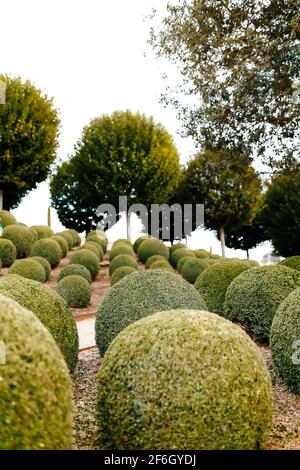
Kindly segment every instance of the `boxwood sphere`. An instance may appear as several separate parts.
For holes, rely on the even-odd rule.
[[[16,218],[8,211],[4,210],[0,210],[0,225],[2,225],[4,227],[10,225],[16,224],[17,222]]]
[[[8,271],[8,274],[16,274],[21,276],[25,278],[32,279],[42,283],[46,281],[46,272],[44,267],[37,261],[32,258],[28,258],[26,259],[16,260],[11,266]]]
[[[91,275],[93,280],[95,279],[100,269],[100,263],[99,259],[96,254],[91,251],[87,249],[81,249],[76,252],[71,256],[70,260],[70,264],[78,264],[82,265],[88,269]]]
[[[223,316],[224,314],[224,305],[226,293],[229,286],[235,277],[248,268],[249,267],[242,263],[234,262],[226,263],[217,263],[208,267],[198,277],[194,285],[197,290],[204,300],[209,310],[210,311]]]
[[[81,242],[81,239],[78,233],[75,229],[70,229],[68,230],[71,235],[73,238],[74,242],[74,246],[80,246]]]
[[[85,243],[78,249],[87,249],[91,251],[95,254],[96,254],[99,260],[101,261],[103,258],[103,256],[104,254],[102,249],[101,246],[94,242],[90,241]]]
[[[44,267],[46,276],[46,281],[48,281],[50,277],[51,273],[51,266],[49,262],[44,258],[43,257],[35,256],[36,257],[32,257],[32,259],[38,262]]]
[[[131,256],[135,259],[136,259],[136,256],[132,248],[126,244],[119,244],[113,248],[112,249],[109,254],[109,259],[110,261],[115,257],[119,255],[126,255],[124,254]]]
[[[17,251],[15,246],[11,240],[0,238],[0,261],[2,262],[2,266],[5,267],[9,267],[16,259]]]
[[[133,248],[133,246],[131,242],[129,241],[131,240],[125,239],[119,239],[117,240],[113,243],[112,248],[113,248],[118,245],[121,244],[126,244],[132,248]]]
[[[297,288],[281,303],[274,317],[271,328],[270,335],[270,343],[272,355],[272,360],[282,379],[292,392],[299,394],[300,390],[299,350],[300,328],[300,288]]]
[[[194,259],[194,258],[189,256],[185,256],[181,258],[180,258],[177,264],[176,268],[179,273],[181,273],[182,268],[184,264],[187,260]]]
[[[75,245],[75,243],[74,239],[72,235],[69,231],[63,231],[55,234],[56,235],[58,235],[62,237],[67,241],[69,250]]]
[[[209,253],[202,249],[195,249],[197,250],[193,250],[196,256],[196,257],[201,259],[204,258],[204,259],[209,258]]]
[[[38,233],[38,237],[39,239],[52,237],[54,233],[53,231],[49,226],[45,225],[35,225],[30,227],[30,228],[34,230]]]
[[[107,247],[107,243],[108,245],[107,239],[100,237],[99,237],[95,234],[90,234],[92,235],[88,235],[86,240],[89,242],[92,241],[96,243],[102,248],[104,254],[105,252],[106,254]]]
[[[15,245],[17,253],[17,258],[24,258],[29,256],[34,241],[33,236],[31,232],[27,227],[19,225],[14,224],[8,225],[4,228],[2,235],[3,238],[8,239]]]
[[[177,251],[175,250],[183,248],[185,249],[187,248],[185,244],[181,243],[175,243],[177,244],[173,244],[170,248],[170,255],[172,255],[174,251]]]
[[[91,284],[92,283],[92,279],[90,271],[84,266],[79,264],[70,264],[61,270],[58,276],[57,280],[58,282],[62,279],[67,276],[74,275],[82,276],[85,279]]]
[[[170,259],[171,263],[174,268],[178,267],[177,266],[178,261],[182,258],[187,256],[191,257],[196,258],[196,257],[195,253],[191,250],[186,248],[180,248],[172,252]]]
[[[285,259],[278,264],[282,265],[287,266],[289,267],[297,270],[300,271],[300,256],[292,256]]]
[[[11,299],[0,295],[0,310],[1,340],[7,345],[6,354],[6,365],[1,365],[0,410],[0,450],[41,450],[46,449],[55,450],[70,449],[72,444],[72,384],[66,364],[52,336],[32,312],[28,311]]]
[[[147,260],[145,264],[145,269],[149,269],[152,263],[156,262],[157,261],[166,261],[166,258],[160,255],[154,255],[147,259]]]
[[[60,235],[54,235],[50,238],[56,241],[59,245],[61,249],[62,253],[62,258],[64,258],[67,254],[69,250],[69,246],[65,238],[64,238]]]
[[[75,322],[71,311],[67,306],[63,299],[52,289],[33,280],[24,278],[17,275],[8,275],[0,278],[0,293],[15,300],[23,307],[33,312],[50,332],[56,341],[61,351],[70,370],[73,371],[76,365],[78,358],[78,334]]]
[[[138,251],[138,249],[140,245],[143,241],[147,239],[152,238],[151,235],[143,235],[145,236],[138,237],[135,241],[133,245],[133,247],[136,254]]]
[[[166,271],[149,269],[130,274],[121,280],[108,291],[99,306],[96,318],[96,342],[101,354],[103,354],[111,342],[117,335],[121,331],[130,324],[146,316],[161,310],[172,310],[177,308],[206,309],[205,303],[194,287],[177,275]]]
[[[126,255],[119,255],[114,257],[110,263],[109,270],[109,274],[112,275],[115,270],[123,266],[128,266],[133,268],[138,271],[138,264],[136,260],[136,259],[129,255],[124,254]]]
[[[255,338],[261,340],[268,340],[272,322],[277,309],[281,302],[294,290],[300,285],[300,272],[287,267],[278,265],[251,268],[238,275],[232,282],[227,290],[224,309],[224,313],[227,318],[241,322],[251,330]]]
[[[167,260],[158,260],[151,264],[149,269],[159,269],[168,271],[174,273],[174,270],[170,264]]]
[[[168,260],[169,258],[169,249],[162,241],[157,239],[151,238],[152,239],[147,239],[143,241],[140,245],[138,249],[138,256],[140,260],[144,263],[152,256],[154,255],[158,255],[162,256]]]
[[[62,258],[62,251],[58,242],[51,238],[42,238],[35,242],[32,248],[32,256],[39,256],[45,258],[50,264],[52,268],[55,268],[60,262]]]
[[[134,268],[130,266],[122,266],[114,270],[114,271],[111,277],[111,285],[112,285],[116,284],[119,280],[131,273],[136,272],[136,268]]]
[[[207,268],[208,268],[209,264],[206,260],[207,259],[194,258],[190,258],[190,259],[186,261],[182,267],[181,272],[183,278],[187,281],[192,284],[194,284],[198,276]]]
[[[29,229],[31,233],[33,238],[33,242],[37,241],[39,238],[38,234],[36,230],[30,227],[29,228]]]
[[[161,311],[142,319],[129,326],[118,335],[106,353],[99,375],[97,407],[99,425],[104,448],[112,449],[191,450],[247,450],[265,448],[272,422],[272,387],[267,367],[257,347],[242,329],[217,315],[204,311],[186,310]]]
[[[81,308],[85,307],[89,304],[91,296],[91,288],[89,282],[81,276],[75,275],[69,275],[60,280],[56,286],[56,290],[60,296],[64,299],[68,306]]]

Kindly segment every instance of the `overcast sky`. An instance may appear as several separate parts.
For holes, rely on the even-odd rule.
[[[111,113],[116,110],[125,110],[140,111],[162,123],[173,136],[183,163],[193,154],[193,142],[180,138],[176,131],[181,127],[172,110],[164,108],[158,101],[163,87],[162,72],[167,71],[176,81],[176,72],[156,60],[146,43],[149,35],[149,21],[145,21],[145,17],[151,13],[152,8],[164,11],[166,0],[11,0],[1,3],[1,25],[0,29],[1,59],[1,72],[20,76],[24,79],[29,79],[39,88],[45,91],[49,97],[53,97],[62,122],[58,158],[65,159],[72,151],[73,146],[80,136],[82,129],[91,119],[104,113]],[[29,225],[46,223],[49,200],[48,184],[44,183],[28,195],[14,212],[18,219]],[[210,232],[195,235],[189,243],[195,247],[213,248],[215,252],[220,252],[219,245]],[[56,214],[52,211],[53,228],[58,231],[60,227]],[[262,248],[252,254],[258,259],[268,250]]]

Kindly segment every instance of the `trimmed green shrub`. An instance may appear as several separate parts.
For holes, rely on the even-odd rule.
[[[298,271],[300,271],[300,256],[291,256],[281,261],[279,264],[282,265],[295,269]]]
[[[174,272],[174,270],[170,264],[167,260],[159,260],[157,261],[156,261],[151,264],[149,269],[158,269],[165,270],[170,272]]]
[[[244,259],[242,260],[238,260],[241,262],[245,264],[250,267],[257,267],[261,265],[257,262],[258,261],[248,259]]]
[[[112,275],[115,270],[123,266],[128,266],[133,268],[138,271],[138,264],[136,260],[136,259],[129,255],[118,255],[113,258],[110,264],[109,268],[109,272],[110,276]]]
[[[177,267],[176,268],[179,273],[181,273],[182,268],[184,264],[187,260],[194,259],[194,258],[189,256],[185,256],[181,258],[180,258],[177,264]]]
[[[270,343],[272,355],[272,360],[282,379],[292,392],[299,394],[300,390],[299,354],[300,324],[300,288],[297,288],[281,303],[274,317],[271,328],[270,335]]]
[[[2,238],[8,239],[15,245],[17,252],[17,258],[24,258],[29,256],[34,241],[33,236],[31,232],[27,227],[19,225],[13,224],[14,225],[9,225],[5,227],[2,234]]]
[[[114,271],[111,277],[111,285],[113,285],[115,284],[124,277],[131,273],[136,272],[136,268],[134,268],[130,266],[122,266],[114,270]]]
[[[263,340],[268,340],[272,322],[277,309],[281,302],[294,290],[300,285],[300,272],[284,266],[276,265],[274,266],[261,266],[248,269],[237,276],[232,282],[228,288],[226,295],[224,310],[225,316],[230,319],[239,321],[250,329],[256,339]]]
[[[198,276],[207,268],[208,268],[209,264],[206,260],[207,259],[194,258],[190,258],[190,259],[186,261],[182,267],[181,273],[183,278],[187,281],[192,284],[194,284]]]
[[[63,231],[61,232],[55,233],[55,235],[58,235],[62,237],[67,241],[68,245],[68,249],[70,250],[74,245],[74,239],[72,235],[69,231]]]
[[[25,278],[32,279],[42,283],[46,281],[46,272],[44,267],[37,261],[31,258],[23,259],[15,261],[8,270],[8,274],[16,274]]]
[[[31,258],[40,263],[43,267],[45,271],[46,277],[46,281],[48,281],[50,277],[51,273],[51,266],[49,262],[44,258],[39,256],[35,256]]]
[[[197,290],[204,300],[209,310],[210,311],[223,316],[224,314],[224,305],[226,293],[229,286],[235,277],[248,268],[245,264],[236,262],[217,263],[208,267],[198,276],[194,285]]]
[[[140,245],[143,241],[147,239],[152,238],[151,235],[143,235],[145,236],[138,237],[135,241],[133,245],[133,248],[136,254],[138,251],[138,249]]]
[[[38,235],[38,239],[46,238],[50,238],[54,233],[52,229],[49,226],[45,225],[36,225],[29,227],[39,234]]]
[[[178,249],[185,249],[188,247],[184,244],[182,243],[175,243],[177,244],[173,244],[170,248],[170,255],[172,255],[174,251],[176,251]]]
[[[51,238],[42,238],[35,242],[32,248],[32,256],[39,256],[45,258],[50,264],[52,268],[55,268],[60,262],[62,258],[62,251],[58,242]]]
[[[96,343],[102,355],[104,353],[111,342],[117,335],[121,331],[127,326],[145,316],[150,315],[160,310],[170,310],[178,308],[202,309],[206,309],[205,303],[194,287],[177,275],[166,271],[149,269],[133,273],[122,279],[107,292],[103,300],[99,306],[96,318]]]
[[[92,282],[92,277],[90,272],[85,266],[78,264],[70,264],[61,270],[58,276],[57,280],[58,282],[67,276],[74,275],[81,276],[85,279],[91,284]]]
[[[0,258],[0,272],[2,268],[2,262]]]
[[[156,262],[157,261],[162,261],[162,260],[166,261],[166,258],[160,255],[154,255],[147,259],[147,260],[145,264],[145,269],[149,269],[152,263]]]
[[[80,246],[81,242],[81,239],[78,233],[75,229],[70,229],[68,230],[71,235],[72,236],[74,241],[74,245],[72,246]]]
[[[136,256],[132,248],[126,244],[119,244],[110,251],[109,255],[109,259],[111,262],[113,258],[120,255],[127,255],[132,256],[135,260],[136,258]]]
[[[108,241],[106,235],[102,236],[101,232],[99,236],[96,233],[96,231],[93,231],[89,233],[86,239],[87,241],[91,241],[95,242],[99,245],[100,245],[103,251],[103,253],[106,253],[107,249]]]
[[[29,229],[31,233],[33,238],[33,242],[37,241],[39,238],[38,234],[36,230],[30,227],[29,228]]]
[[[118,335],[106,353],[99,375],[97,407],[101,441],[104,448],[122,450],[128,449],[174,450],[252,450],[264,448],[267,443],[272,423],[272,388],[268,369],[258,348],[241,328],[212,313],[192,310],[173,310],[160,312],[142,319],[129,326]]]
[[[76,325],[71,310],[67,306],[64,300],[52,289],[33,280],[24,278],[17,275],[8,275],[0,278],[0,293],[15,300],[23,307],[33,312],[50,332],[56,341],[62,353],[71,372],[74,370],[78,359],[78,334]]]
[[[65,277],[59,281],[56,287],[56,292],[64,299],[68,306],[81,308],[85,307],[89,304],[91,296],[91,288],[89,282],[81,276],[75,275],[70,275]]]
[[[182,258],[187,256],[191,257],[196,258],[196,257],[195,253],[191,250],[186,248],[180,248],[172,252],[170,259],[171,263],[174,268],[178,267],[177,266],[178,261]]]
[[[55,235],[51,236],[51,239],[55,240],[59,245],[61,249],[62,253],[62,258],[64,258],[67,254],[69,250],[69,246],[65,238],[60,235]]]
[[[87,268],[92,276],[92,280],[94,280],[99,272],[100,268],[100,262],[96,254],[95,255],[92,251],[85,249],[80,249],[71,256],[70,260],[70,264],[79,264]]]
[[[169,249],[162,241],[157,239],[151,238],[152,239],[147,239],[143,241],[140,245],[138,249],[138,256],[140,260],[144,263],[152,256],[154,255],[158,255],[162,256],[168,260],[169,258]]]
[[[203,259],[204,257],[204,259],[209,258],[209,254],[206,250],[200,249],[195,249],[197,250],[193,250],[197,258]]]
[[[222,256],[216,254],[209,253],[209,257],[212,259],[217,259],[215,260],[224,259]]]
[[[0,238],[0,261],[2,262],[2,266],[5,267],[9,267],[16,259],[17,251],[15,246],[11,240]]]
[[[4,227],[9,225],[13,225],[17,223],[17,221],[15,217],[8,211],[4,210],[0,210],[0,225],[2,225]]]
[[[133,246],[131,242],[129,241],[131,240],[125,239],[119,239],[117,240],[113,243],[112,248],[113,248],[118,245],[121,244],[126,244],[132,248],[133,248]]]
[[[92,230],[88,233],[87,238],[91,237],[92,236],[97,236],[97,238],[106,240],[108,242],[107,236],[105,232],[105,231],[98,229],[94,230]]]
[[[80,248],[79,246],[79,250],[82,249],[87,249],[91,251],[95,254],[96,254],[100,261],[103,259],[104,254],[102,249],[100,245],[95,242],[89,241],[90,242],[85,242]]]
[[[72,383],[64,360],[52,336],[43,326],[33,313],[23,307],[13,300],[0,295],[0,310],[1,340],[7,345],[6,354],[6,366],[1,366],[0,409],[0,450],[57,450],[70,449],[72,444]]]

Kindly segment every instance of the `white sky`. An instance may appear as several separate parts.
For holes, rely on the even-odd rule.
[[[64,159],[71,153],[74,144],[80,136],[82,128],[94,117],[117,110],[125,110],[140,111],[162,123],[173,136],[184,163],[193,153],[192,141],[180,138],[176,132],[180,127],[173,110],[163,108],[158,101],[163,87],[161,73],[166,71],[166,66],[157,61],[146,44],[149,33],[149,21],[143,21],[153,8],[163,11],[167,0],[10,0],[1,3],[0,13],[1,17],[0,38],[1,50],[0,73],[7,73],[31,80],[35,85],[46,92],[49,97],[54,97],[55,106],[59,109],[62,122],[58,157]],[[49,194],[47,183],[43,183],[28,195],[14,212],[18,219],[29,225],[46,223]],[[212,233],[200,231],[189,242],[191,247],[202,247],[208,249],[211,245],[214,252],[220,253],[220,248]],[[270,248],[264,246],[256,250],[252,250],[251,256],[259,260]],[[53,209],[52,222],[54,230],[60,230],[61,226]],[[113,231],[112,238],[123,236],[121,229]],[[228,255],[233,256],[245,254],[228,250]],[[167,67],[168,72],[174,81],[174,70]]]

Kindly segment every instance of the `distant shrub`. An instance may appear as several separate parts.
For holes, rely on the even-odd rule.
[[[140,245],[143,241],[147,239],[152,238],[151,235],[143,235],[145,236],[138,237],[135,241],[133,245],[133,248],[136,254],[138,251],[138,249]]]
[[[84,308],[89,304],[91,296],[91,290],[89,282],[81,276],[75,275],[70,275],[65,277],[59,281],[56,287],[56,291],[63,297],[68,306],[73,307]]]
[[[102,249],[100,245],[95,242],[90,241],[85,243],[78,249],[87,249],[91,251],[95,254],[96,254],[100,261],[103,259],[104,254]]]
[[[278,264],[283,265],[289,267],[298,271],[300,271],[300,255],[298,256],[292,256],[285,259]]]
[[[156,262],[157,261],[162,261],[162,260],[166,261],[166,258],[164,256],[158,255],[154,255],[147,259],[147,260],[145,264],[145,269],[149,269],[152,263]]]
[[[176,268],[179,273],[181,273],[182,269],[184,264],[187,260],[194,259],[193,257],[189,256],[185,256],[181,258],[180,258],[177,264]]]
[[[138,271],[138,264],[136,260],[136,259],[129,255],[118,255],[113,258],[110,264],[109,269],[109,274],[112,275],[115,270],[123,266],[128,266],[133,268]]]
[[[33,242],[37,241],[39,238],[38,234],[36,230],[30,227],[29,228],[29,229],[31,233],[33,238]]]
[[[136,268],[134,268],[130,266],[122,266],[114,270],[114,271],[111,277],[111,285],[114,285],[124,277],[131,273],[136,272]]]
[[[74,241],[74,245],[72,246],[80,246],[81,242],[81,239],[77,231],[73,229],[70,229],[68,230],[71,235],[72,236]]]
[[[103,236],[103,232],[99,232],[97,235],[96,231],[93,231],[89,233],[86,239],[87,241],[91,241],[95,242],[99,245],[100,245],[103,251],[103,253],[106,253],[107,249],[108,242],[107,238],[105,234]]]
[[[174,270],[173,268],[167,260],[159,260],[157,261],[156,261],[151,264],[149,269],[156,269],[165,270],[170,272],[174,272]]]
[[[17,251],[15,246],[11,240],[0,238],[0,258],[3,267],[9,267],[16,259]]]
[[[74,237],[72,235],[69,231],[63,231],[61,232],[55,233],[55,235],[58,235],[62,237],[67,241],[69,250],[75,245]]]
[[[50,277],[51,273],[51,266],[49,262],[44,258],[39,256],[36,256],[32,257],[32,259],[38,262],[42,265],[45,270],[46,278],[46,280],[47,282]]]
[[[9,269],[8,274],[16,274],[21,276],[25,278],[32,279],[42,283],[46,281],[46,272],[43,266],[37,261],[31,258],[21,259],[14,262]]]
[[[151,256],[158,255],[162,256],[168,260],[169,258],[169,250],[167,246],[160,240],[153,238],[149,239],[147,239],[143,241],[140,245],[138,249],[138,257],[144,264]]]
[[[201,258],[200,259],[204,258],[206,258],[204,259],[209,258],[209,253],[202,249],[195,249],[197,250],[193,250],[197,258]]]
[[[39,234],[38,235],[38,239],[47,238],[51,237],[54,233],[52,229],[49,226],[45,225],[36,225],[29,227]]]
[[[135,260],[136,258],[136,256],[132,248],[126,244],[119,244],[113,248],[112,249],[110,252],[109,256],[109,260],[112,261],[114,257],[121,255],[127,255],[132,256]]]
[[[187,281],[192,284],[194,284],[197,278],[209,265],[206,260],[207,259],[194,258],[190,258],[190,260],[187,260],[184,264],[181,271],[182,277]]]
[[[177,244],[173,244],[170,248],[170,255],[172,255],[174,251],[176,251],[178,249],[185,249],[188,247],[185,244],[181,243],[175,243]]]
[[[16,224],[17,222],[16,218],[8,211],[4,210],[0,210],[0,225],[2,225],[4,227],[10,225]]]
[[[69,246],[65,238],[60,235],[55,235],[51,236],[51,239],[55,240],[59,245],[61,249],[62,253],[62,258],[63,258],[67,255],[69,248]]]
[[[61,270],[58,276],[57,280],[58,282],[62,279],[67,276],[74,275],[82,276],[85,279],[91,284],[92,283],[92,279],[90,271],[84,266],[79,264],[70,264]]]
[[[2,234],[2,238],[8,239],[15,245],[17,253],[17,258],[24,258],[29,256],[34,241],[33,236],[31,232],[26,226],[16,225],[12,225],[7,225],[4,229]]]
[[[78,264],[82,265],[88,269],[91,275],[93,280],[95,279],[100,269],[100,263],[99,259],[96,254],[89,250],[85,249],[80,249],[71,256],[70,260],[70,264]]]
[[[191,250],[186,248],[180,248],[172,252],[170,259],[171,263],[174,268],[178,267],[177,266],[178,261],[182,258],[188,256],[195,258],[197,258],[196,257],[195,253]]]
[[[62,251],[58,242],[51,238],[43,238],[35,242],[32,248],[32,256],[37,256],[45,258],[50,264],[52,268],[55,268],[60,262],[62,258]]]
[[[113,248],[119,244],[126,244],[132,248],[133,248],[133,246],[131,242],[129,241],[131,240],[125,239],[119,239],[117,240],[113,243],[112,248]]]

